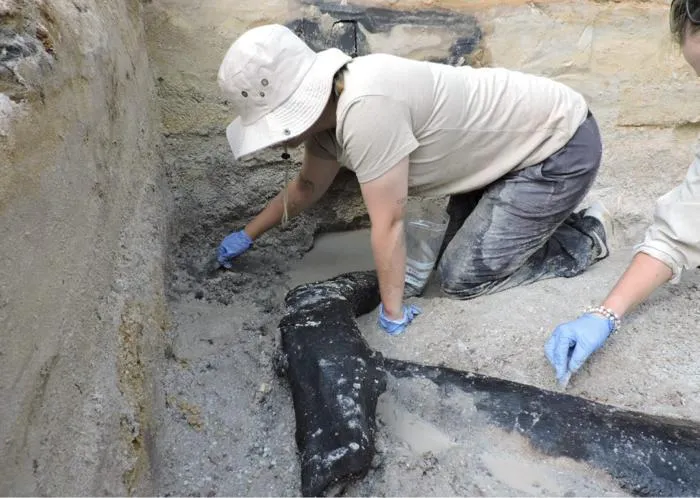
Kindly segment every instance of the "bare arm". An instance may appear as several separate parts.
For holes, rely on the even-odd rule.
[[[305,151],[301,170],[298,176],[288,184],[287,212],[290,218],[297,215],[318,201],[328,189],[340,168],[339,162],[332,160],[320,159]],[[243,230],[254,240],[281,222],[284,213],[283,192],[280,192]]]
[[[378,276],[380,292],[385,312],[390,319],[399,320],[403,317],[402,307],[406,254],[404,230],[404,219],[408,188],[408,175],[409,161],[407,156],[382,176],[374,180],[361,184],[361,189],[371,222],[371,242]]]
[[[646,299],[659,287],[671,279],[672,271],[665,263],[644,253],[638,253],[633,259],[630,265],[602,304],[616,313],[620,318]]]

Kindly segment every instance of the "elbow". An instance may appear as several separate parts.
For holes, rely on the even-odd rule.
[[[397,231],[399,234],[403,232],[404,226],[404,221],[403,217],[399,217],[399,218],[392,219],[389,225],[389,230],[392,231]]]
[[[661,238],[658,234],[649,234],[643,242],[634,247],[634,253],[643,253],[659,261],[667,266],[671,271],[671,277],[670,281],[674,284],[679,282],[683,269],[688,266],[688,261],[683,252],[679,250],[678,245],[666,239]]]
[[[404,218],[401,216],[394,216],[390,217],[386,217],[379,220],[371,220],[371,237],[373,245],[382,245],[388,241],[402,235],[404,227]]]

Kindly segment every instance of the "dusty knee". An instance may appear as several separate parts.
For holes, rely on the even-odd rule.
[[[460,286],[467,284],[476,285],[495,280],[499,280],[512,274],[518,270],[524,263],[518,258],[468,258],[443,257],[438,267],[442,282],[449,287]]]
[[[447,298],[458,300],[465,300],[475,298],[487,294],[492,287],[497,283],[495,282],[485,282],[477,284],[471,284],[453,280],[451,281],[443,281],[441,283],[441,291]]]
[[[487,293],[494,286],[518,270],[521,264],[511,261],[502,261],[494,267],[490,266],[479,267],[461,262],[461,264],[450,264],[449,260],[442,260],[438,268],[442,292],[448,297],[456,299],[468,299],[480,296]]]
[[[475,276],[473,273],[461,268],[457,268],[453,265],[447,264],[442,260],[438,270],[442,292],[447,296],[456,299],[463,299],[472,295],[474,288],[482,284],[478,282],[473,282]]]

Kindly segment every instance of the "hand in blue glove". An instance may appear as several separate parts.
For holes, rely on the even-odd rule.
[[[565,383],[569,376],[579,369],[592,353],[599,349],[606,341],[613,329],[613,325],[607,318],[593,314],[585,314],[575,320],[559,325],[554,331],[545,346],[545,353],[548,359],[555,369],[557,380],[561,383]]]
[[[243,229],[232,233],[224,238],[218,249],[217,259],[219,263],[226,268],[231,268],[231,261],[236,257],[240,255],[249,249],[253,242]]]
[[[403,316],[401,320],[395,321],[388,318],[385,314],[383,304],[380,304],[378,323],[381,328],[390,335],[398,335],[404,332],[407,326],[411,323],[414,318],[422,312],[420,308],[414,305],[407,306],[403,305]]]

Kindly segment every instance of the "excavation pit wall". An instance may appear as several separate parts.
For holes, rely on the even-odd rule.
[[[216,85],[216,70],[229,44],[247,28],[270,22],[288,24],[317,49],[332,45],[354,51],[352,27],[332,26],[335,19],[358,18],[358,53],[383,52],[450,63],[501,66],[553,77],[584,93],[600,124],[605,142],[604,162],[593,192],[617,217],[615,255],[574,280],[554,280],[466,303],[444,300],[433,285],[420,303],[426,312],[408,334],[394,341],[377,331],[373,312],[359,320],[368,342],[388,356],[457,367],[552,389],[552,376],[541,349],[552,328],[603,296],[629,260],[630,250],[650,221],[654,200],[681,181],[689,163],[699,121],[697,81],[668,37],[667,2],[380,1],[336,2],[256,1],[191,3],[184,0],[118,1],[104,7],[91,0],[0,3],[1,44],[15,48],[2,54],[0,109],[0,321],[3,343],[0,352],[0,415],[0,491],[4,494],[298,494],[299,482],[292,404],[285,381],[278,377],[278,323],[286,291],[312,270],[332,272],[333,260],[321,270],[311,250],[320,232],[368,228],[367,218],[354,177],[345,171],[317,207],[261,238],[232,271],[206,274],[201,271],[226,233],[243,226],[281,189],[285,168],[277,153],[262,153],[251,162],[235,163],[224,137],[224,127],[234,116]],[[570,478],[552,483],[548,461],[521,442],[503,438],[502,451],[482,452],[479,464],[466,470],[459,462],[475,457],[470,449],[444,453],[460,420],[442,417],[433,409],[443,398],[432,386],[394,385],[380,406],[380,459],[366,480],[349,494],[458,494],[585,493],[585,470],[566,463]],[[693,360],[700,352],[691,335],[699,317],[693,299],[699,280],[689,273],[679,285],[661,290],[573,383],[571,393],[621,406],[697,420],[700,380]],[[498,463],[509,450],[526,461],[516,479]],[[597,494],[620,492],[604,475],[587,490]],[[356,266],[369,259],[364,240],[357,238]],[[431,442],[413,438],[409,427],[420,427],[434,435]],[[299,150],[289,173],[299,170]],[[339,255],[337,272],[346,269]]]
[[[167,215],[159,155],[161,132],[139,1],[21,1],[0,1],[0,400],[0,495],[122,495],[153,492],[149,456],[154,406],[159,406],[153,367],[154,354],[161,351],[168,318],[163,279],[165,230]]]

